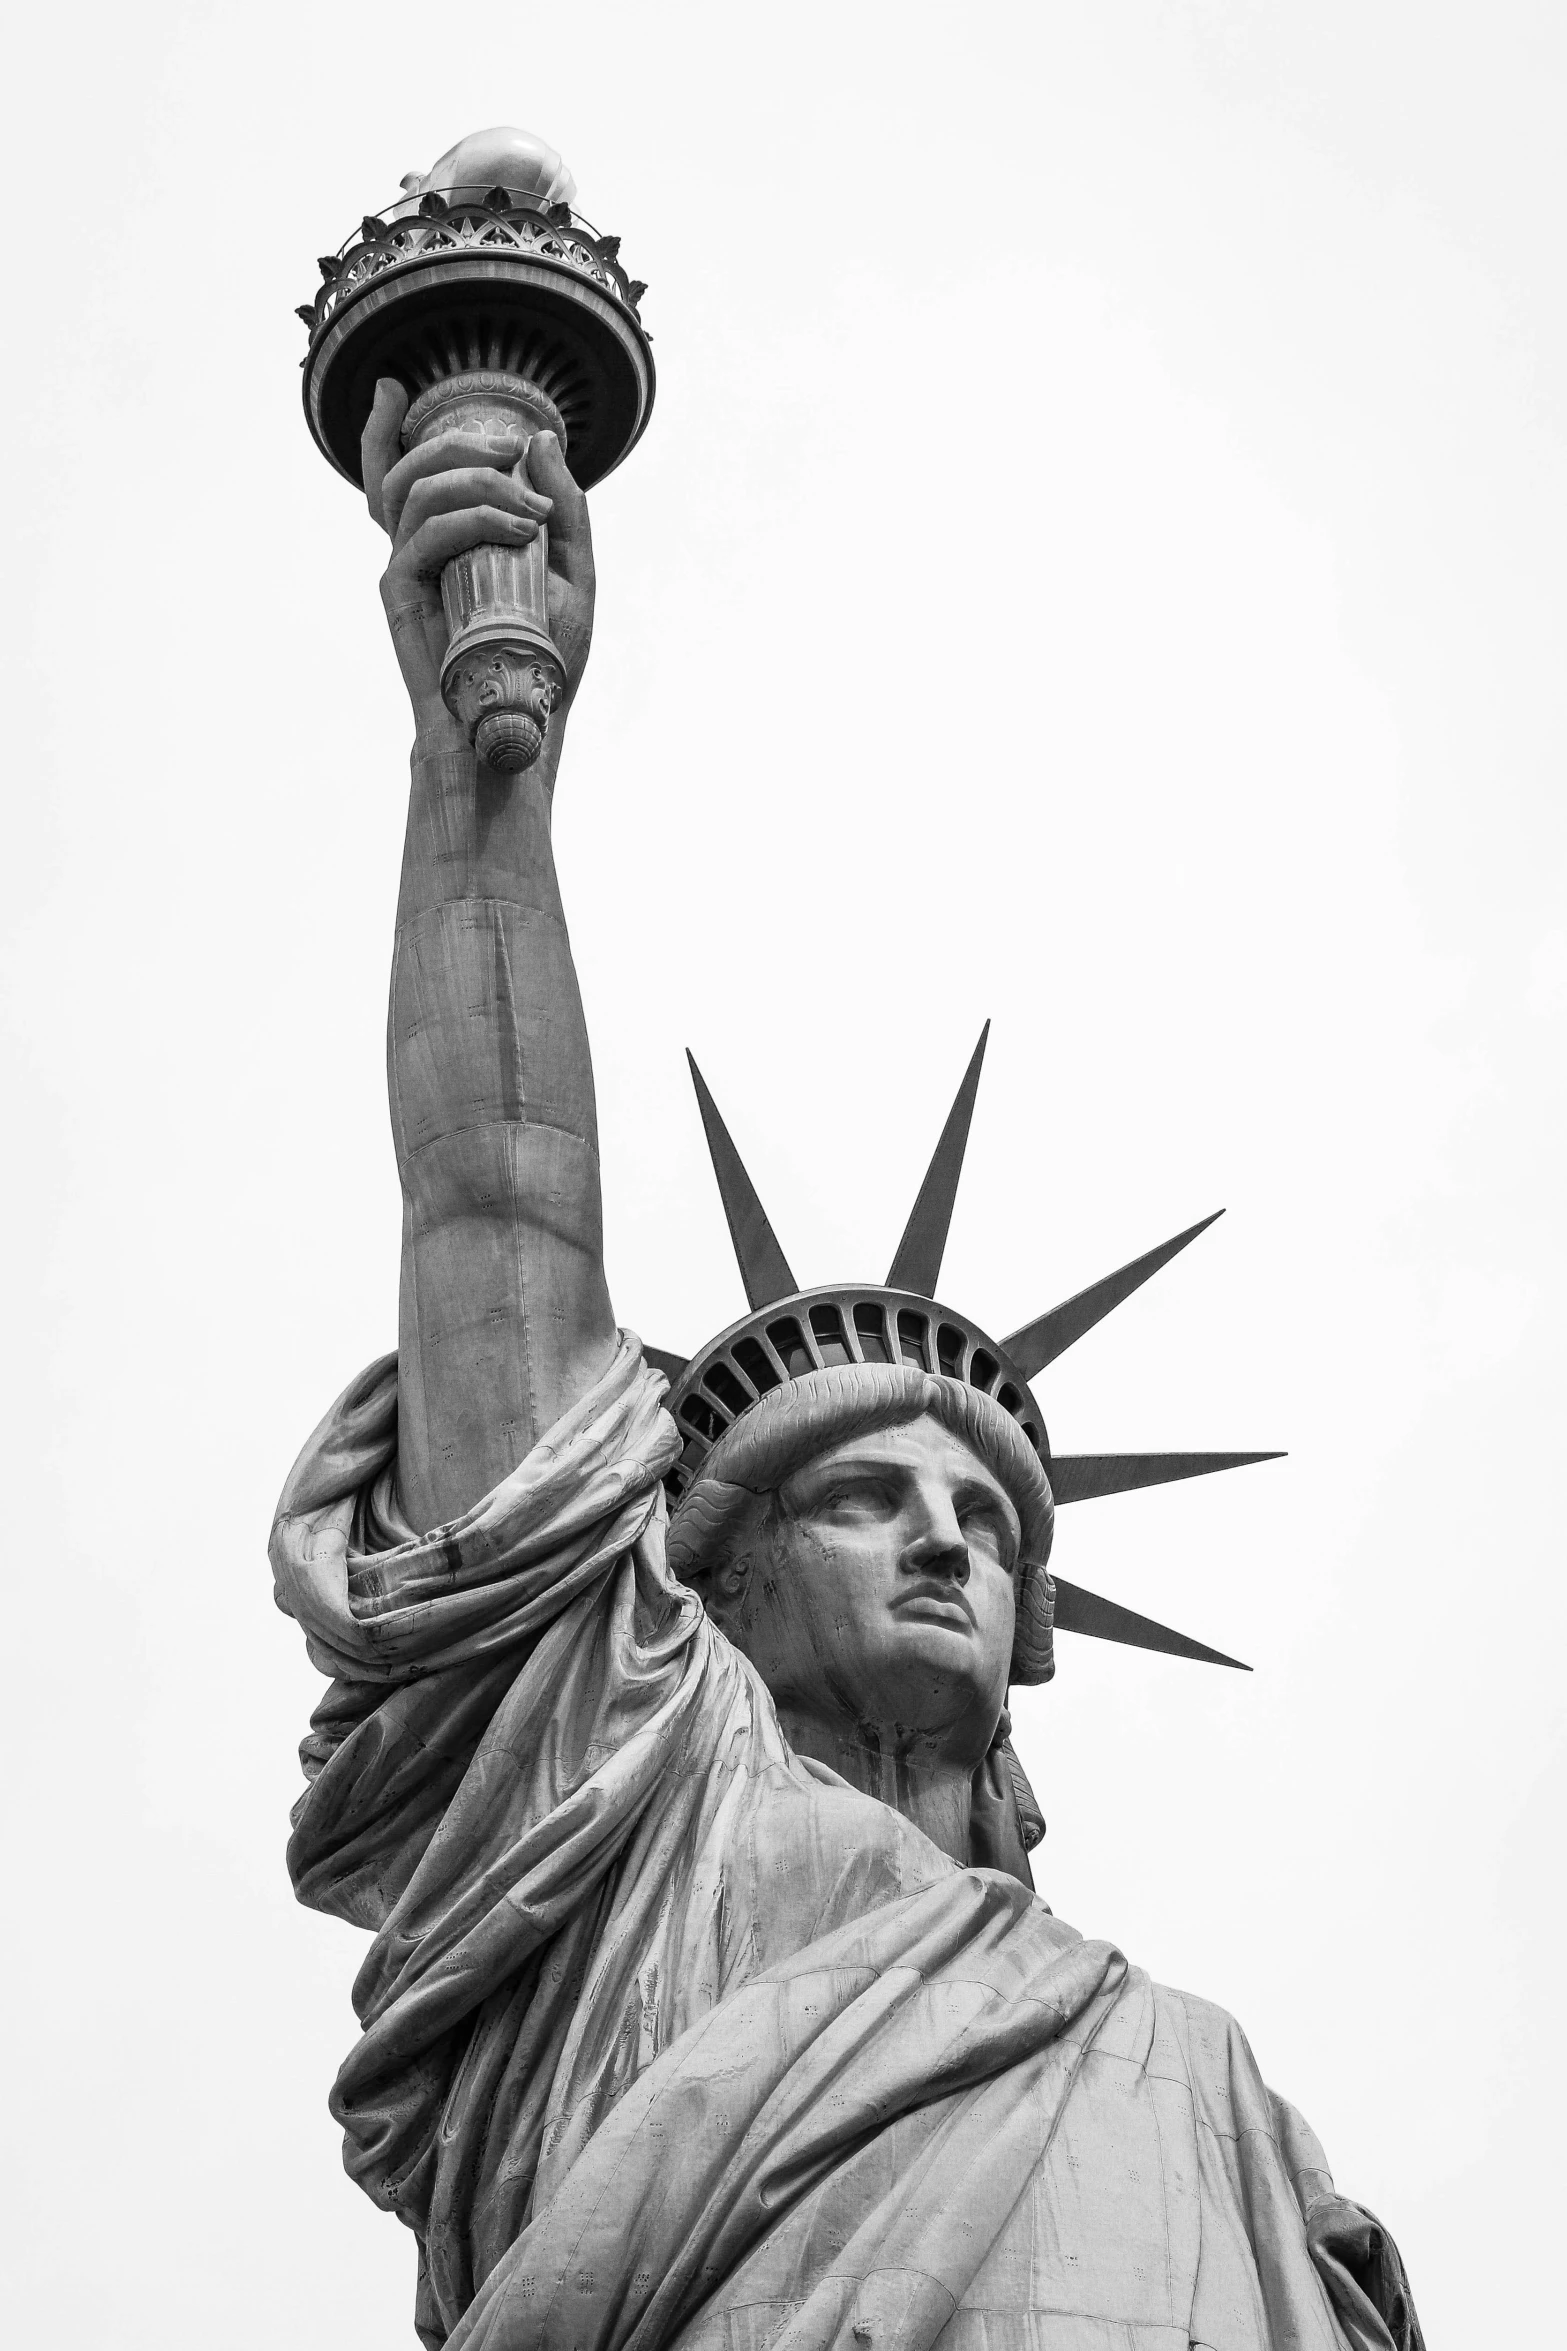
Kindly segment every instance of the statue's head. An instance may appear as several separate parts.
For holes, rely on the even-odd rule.
[[[1007,1686],[1050,1678],[1055,1624],[1145,1648],[1233,1665],[1223,1654],[1077,1587],[1054,1584],[1048,1572],[1055,1504],[1236,1465],[1259,1454],[1053,1456],[1032,1379],[1214,1220],[1206,1219],[999,1340],[934,1297],[986,1040],[981,1036],[885,1282],[801,1290],[694,1062],[698,1098],[751,1312],[686,1361],[649,1352],[666,1375],[682,1450],[667,1474],[670,1561],[760,1673],[790,1721],[926,1741],[946,1762],[983,1758],[1004,1730]]]
[[[977,1765],[995,1741],[1010,1681],[1041,1681],[1051,1673],[1053,1589],[1047,1570],[1053,1523],[1053,1500],[1041,1460],[1011,1414],[980,1390],[908,1365],[859,1363],[810,1371],[763,1396],[712,1448],[680,1500],[670,1528],[670,1564],[699,1591],[709,1612],[753,1664],[789,1717],[884,1740],[890,1727],[953,1761]]]

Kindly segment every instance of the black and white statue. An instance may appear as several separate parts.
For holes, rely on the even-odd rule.
[[[304,379],[311,427],[392,543],[381,589],[416,728],[387,1035],[390,1103],[404,1198],[399,1344],[333,1404],[288,1478],[272,1538],[277,1593],[330,1684],[311,1722],[289,1861],[300,1897],[374,1933],[354,1994],[362,2030],[333,2092],[352,2176],[418,2235],[420,2338],[471,2351],[1145,2351],[1408,2351],[1421,2340],[1396,2248],[1371,2214],[1338,2194],[1308,2125],[1266,2086],[1238,2025],[1056,1919],[1035,1893],[1028,1856],[1044,1825],[1008,1738],[1008,1686],[1050,1677],[1056,1628],[1232,1663],[1049,1572],[1057,1506],[1258,1455],[1054,1456],[1032,1381],[1200,1226],[999,1340],[935,1296],[982,1053],[975,1052],[885,1283],[801,1289],[704,1084],[697,1089],[749,1311],[688,1363],[654,1353],[617,1325],[605,1281],[592,1064],[550,843],[553,791],[593,632],[594,570],[585,490],[636,442],[654,396],[651,354],[617,244],[578,221],[560,156],[516,131],[465,140],[323,267]]]

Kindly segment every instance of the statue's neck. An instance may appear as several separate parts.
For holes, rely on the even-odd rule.
[[[907,1736],[891,1725],[845,1724],[820,1718],[786,1702],[778,1705],[779,1724],[795,1751],[829,1767],[850,1784],[894,1808],[961,1866],[970,1859],[973,1765],[941,1755],[931,1742]]]

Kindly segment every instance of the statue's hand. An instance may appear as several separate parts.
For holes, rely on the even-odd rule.
[[[450,558],[481,543],[525,544],[549,524],[549,629],[564,662],[568,707],[585,668],[592,635],[595,577],[588,508],[553,433],[538,434],[525,449],[521,435],[492,439],[452,432],[401,456],[400,430],[410,402],[400,383],[382,378],[361,443],[363,475],[370,512],[392,539],[393,554],[381,582],[382,597],[402,673],[421,730],[446,718],[440,692],[440,669],[448,638],[438,583]]]

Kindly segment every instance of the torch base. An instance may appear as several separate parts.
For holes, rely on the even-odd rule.
[[[544,736],[538,725],[522,711],[508,711],[489,714],[480,721],[474,735],[474,748],[479,758],[497,772],[508,775],[524,771],[536,761],[543,746]]]
[[[563,698],[565,681],[562,661],[547,633],[511,614],[481,619],[453,637],[442,669],[442,692],[447,708],[464,727],[478,755],[502,773],[515,773],[531,765],[541,750],[551,714]]]

